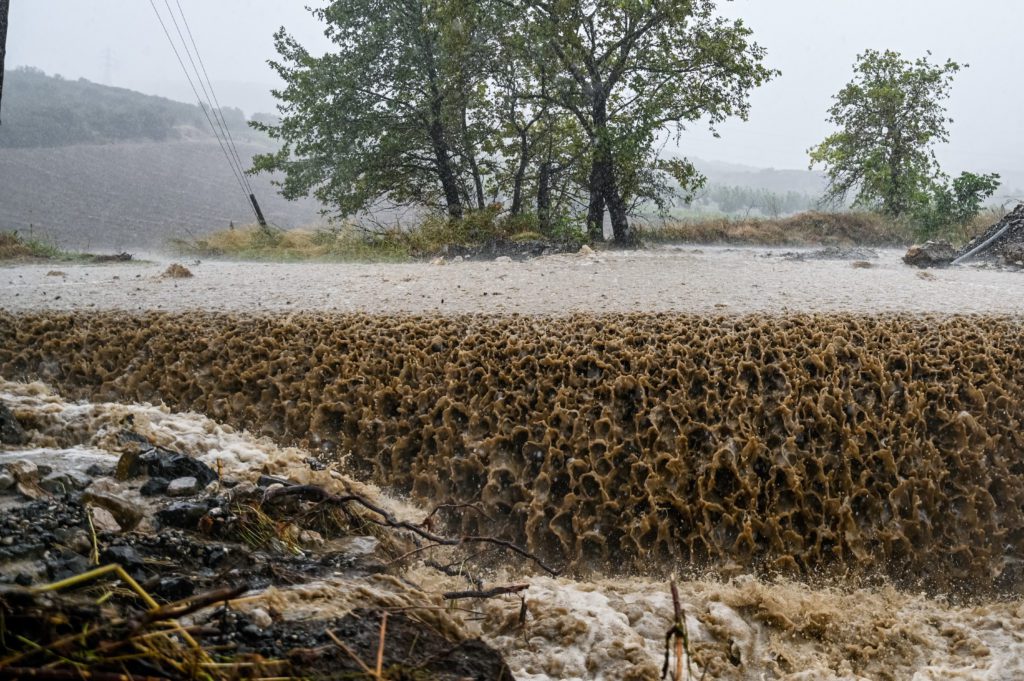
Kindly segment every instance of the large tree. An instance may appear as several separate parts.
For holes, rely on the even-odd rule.
[[[935,65],[926,57],[911,62],[895,52],[870,50],[857,57],[854,79],[837,94],[829,111],[829,121],[839,129],[810,151],[811,166],[824,165],[829,179],[826,198],[843,203],[852,193],[856,204],[879,209],[892,216],[905,216],[925,200],[940,172],[934,154],[934,144],[948,141],[948,118],[943,103],[948,97],[954,75],[964,67],[951,60]]]
[[[477,145],[489,132],[480,128],[475,109],[486,104],[486,94],[481,89],[488,71],[490,50],[479,4],[471,0],[343,0],[313,11],[324,24],[334,49],[323,56],[313,56],[282,28],[275,36],[279,60],[270,63],[285,82],[285,88],[274,93],[279,101],[281,124],[259,126],[284,144],[279,152],[256,157],[255,171],[284,171],[283,194],[293,199],[311,193],[342,216],[368,209],[383,198],[393,203],[443,207],[452,218],[461,218],[467,205],[482,208],[485,198]]]
[[[276,36],[280,60],[271,63],[287,84],[277,95],[281,124],[260,126],[284,144],[278,153],[256,157],[255,171],[284,171],[283,192],[288,198],[312,194],[343,216],[369,209],[378,201],[444,208],[453,220],[497,201],[506,205],[513,216],[534,208],[541,228],[547,228],[580,198],[592,238],[602,240],[605,211],[610,212],[616,241],[632,242],[628,216],[640,204],[662,204],[671,191],[697,187],[702,179],[687,160],[661,158],[660,148],[689,124],[703,120],[713,127],[729,116],[747,116],[749,92],[776,73],[762,65],[764,54],[742,22],[717,17],[714,0],[337,0],[314,12],[325,24],[334,48],[323,56],[313,56],[282,29]]]
[[[715,0],[524,0],[528,43],[536,61],[555,66],[543,98],[573,115],[589,139],[589,168],[585,182],[589,195],[587,222],[590,238],[602,239],[605,209],[610,213],[615,242],[627,243],[633,240],[628,219],[632,200],[640,196],[660,197],[669,186],[667,175],[686,191],[700,180],[692,165],[684,161],[663,162],[656,151],[660,135],[679,135],[687,125],[703,119],[713,126],[731,116],[747,117],[750,91],[776,74],[763,65],[765,51],[751,40],[751,31],[741,22],[717,17]]]

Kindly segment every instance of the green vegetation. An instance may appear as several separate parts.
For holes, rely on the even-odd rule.
[[[238,229],[223,230],[192,241],[177,240],[171,243],[180,254],[201,257],[221,257],[275,261],[316,260],[350,262],[400,262],[462,252],[470,254],[489,248],[499,251],[515,252],[518,244],[542,241],[562,250],[577,251],[586,238],[567,224],[555,225],[541,235],[535,216],[518,216],[500,215],[497,207],[465,214],[462,220],[450,220],[445,215],[430,214],[411,229],[365,230],[350,224],[324,229],[301,229],[286,231],[250,226]]]
[[[0,262],[23,262],[40,261],[94,263],[128,262],[134,260],[131,254],[126,253],[103,255],[66,251],[60,248],[51,242],[33,237],[26,237],[15,231],[1,231],[0,236]]]
[[[279,92],[281,123],[253,125],[283,143],[279,152],[256,157],[253,172],[282,171],[282,193],[291,199],[312,194],[343,219],[382,204],[422,207],[457,222],[476,212],[499,212],[515,220],[531,214],[540,234],[551,235],[568,223],[586,223],[590,239],[601,240],[605,212],[610,213],[616,242],[624,244],[634,241],[628,217],[644,204],[664,207],[702,186],[703,178],[686,159],[662,158],[656,141],[663,131],[679,136],[687,125],[703,120],[713,126],[728,118],[747,116],[749,92],[777,74],[763,65],[765,53],[742,22],[718,18],[714,0],[683,3],[599,0],[576,2],[482,0],[359,0],[333,3],[312,12],[324,23],[335,50],[317,58],[283,30],[275,36],[281,60],[272,64],[287,86]]]
[[[912,218],[916,233],[924,240],[940,236],[954,239],[964,234],[982,213],[984,202],[993,195],[1000,185],[998,174],[981,175],[965,172],[951,182],[934,182],[929,196],[915,207]]]
[[[208,124],[202,110],[197,106],[146,95],[125,89],[105,86],[85,80],[70,81],[57,76],[48,76],[38,69],[21,68],[6,72],[3,125],[0,129],[0,148],[56,147],[77,144],[98,144],[143,140],[162,141],[180,138],[180,128],[193,128],[204,132],[208,130]],[[223,112],[229,128],[244,135],[251,135],[242,112],[228,107]]]
[[[72,261],[86,259],[88,256],[63,251],[53,244],[42,240],[23,236],[16,232],[0,232],[0,261],[48,260],[57,261]]]
[[[954,75],[965,67],[951,60],[936,66],[924,57],[911,62],[895,52],[869,50],[858,57],[854,80],[839,92],[829,113],[829,121],[840,129],[810,151],[811,165],[825,165],[829,180],[826,198],[840,204],[853,194],[855,206],[875,210],[895,219],[908,220],[917,234],[928,238],[964,230],[979,213],[983,204],[999,188],[999,175],[964,173],[950,183],[940,168],[934,154],[934,144],[948,141],[948,119],[942,102],[948,98]]]

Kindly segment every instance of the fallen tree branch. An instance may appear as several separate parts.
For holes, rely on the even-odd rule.
[[[334,504],[344,506],[350,503],[354,503],[378,515],[381,519],[367,518],[378,525],[408,531],[422,538],[440,545],[451,546],[485,543],[505,548],[530,560],[547,573],[556,576],[561,572],[549,566],[532,553],[510,541],[484,536],[465,536],[456,538],[439,535],[419,525],[399,520],[383,508],[362,496],[354,493],[343,495],[335,495],[316,485],[296,485],[283,487],[273,487],[266,490],[261,503],[265,504],[280,497],[297,496],[308,501]]]
[[[484,590],[475,590],[451,592],[447,592],[442,595],[445,600],[474,599],[487,599],[502,595],[518,593],[529,588],[530,584],[515,584],[517,585],[502,586]]]
[[[155,622],[180,618],[221,602],[233,600],[249,590],[248,584],[242,584],[232,587],[225,587],[191,597],[181,601],[165,605],[155,610],[148,611],[144,616],[139,626],[144,627]]]

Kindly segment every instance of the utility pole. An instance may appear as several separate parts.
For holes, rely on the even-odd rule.
[[[6,49],[6,45],[10,0],[0,0],[0,105],[2,101],[4,78],[4,68]]]

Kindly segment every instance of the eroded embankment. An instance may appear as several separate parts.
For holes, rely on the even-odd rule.
[[[465,512],[463,530],[503,534],[578,569],[647,570],[676,563],[742,566],[801,574],[881,575],[938,589],[1017,590],[1024,586],[1024,514],[1021,322],[1011,318],[956,317],[907,319],[840,315],[730,318],[661,315],[551,318],[322,316],[236,317],[207,314],[50,314],[0,315],[0,373],[9,378],[39,378],[81,398],[163,402],[288,442],[302,442],[332,458],[347,455],[354,470],[432,504],[478,500],[491,518]]]

